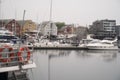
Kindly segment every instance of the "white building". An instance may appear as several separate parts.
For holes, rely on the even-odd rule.
[[[40,30],[39,28],[40,33],[44,36],[51,36],[49,35],[57,36],[57,25],[56,27],[55,23],[48,21],[44,22],[42,22],[39,26]]]

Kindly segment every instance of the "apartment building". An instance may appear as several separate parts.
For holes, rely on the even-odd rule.
[[[94,38],[102,39],[107,38],[115,38],[116,37],[116,33],[115,29],[116,25],[116,20],[110,20],[107,19],[103,20],[98,20],[92,23],[94,24],[90,25],[90,29],[89,30],[91,34],[94,34]]]

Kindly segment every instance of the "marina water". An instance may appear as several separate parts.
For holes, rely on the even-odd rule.
[[[33,54],[34,54],[34,60],[37,66],[36,68],[28,71],[30,79],[33,80],[120,80],[120,53],[119,51],[101,50],[35,50]]]

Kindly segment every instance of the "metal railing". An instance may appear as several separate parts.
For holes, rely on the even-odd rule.
[[[21,65],[25,65],[33,63],[33,54],[31,50],[29,52],[30,52],[28,56],[28,52],[29,51],[19,51],[19,49],[14,49],[11,51],[6,51],[6,50],[4,51],[0,51],[0,68],[7,67],[17,66]],[[21,55],[19,55],[20,52]]]

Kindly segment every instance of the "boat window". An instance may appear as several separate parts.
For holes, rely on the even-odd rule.
[[[89,43],[98,43],[100,41],[92,41]]]
[[[102,42],[102,44],[110,44],[112,43],[106,42]]]
[[[113,42],[114,45],[117,46],[117,42]]]

